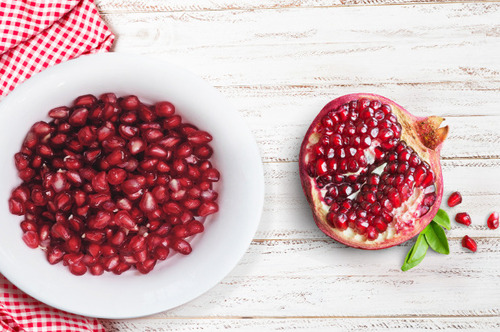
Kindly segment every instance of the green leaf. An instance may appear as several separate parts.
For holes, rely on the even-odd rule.
[[[440,209],[439,209],[436,215],[433,220],[435,222],[448,230],[452,229],[451,228],[451,225],[449,216],[448,215],[444,210]]]
[[[449,250],[449,246],[447,238],[445,233],[441,225],[433,221],[425,228],[428,229],[425,233],[425,238],[430,247],[435,251],[442,254],[448,255],[450,251]]]
[[[406,271],[418,265],[425,257],[427,250],[429,246],[425,238],[425,230],[418,236],[417,240],[406,256],[405,262],[401,268],[402,271]]]

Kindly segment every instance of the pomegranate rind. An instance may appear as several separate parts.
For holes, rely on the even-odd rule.
[[[398,104],[391,100],[380,95],[365,93],[347,95],[337,98],[326,104],[312,122],[301,145],[299,157],[299,172],[303,191],[311,208],[316,225],[325,234],[337,241],[351,247],[368,250],[375,250],[387,248],[403,243],[417,235],[429,224],[437,213],[443,196],[442,171],[440,161],[440,155],[442,144],[448,133],[448,127],[439,127],[444,119],[436,116],[424,117],[419,117],[411,114]],[[395,232],[381,236],[374,240],[368,240],[365,236],[357,234],[350,227],[346,230],[339,230],[329,224],[327,220],[328,207],[323,201],[318,187],[314,178],[310,177],[307,172],[308,158],[311,148],[318,140],[320,136],[316,132],[321,123],[321,119],[329,112],[336,109],[340,106],[353,100],[358,100],[363,98],[370,100],[377,100],[392,107],[392,111],[397,117],[402,127],[401,138],[418,153],[421,159],[429,164],[435,175],[436,200],[428,212],[424,215],[414,220],[413,228]]]

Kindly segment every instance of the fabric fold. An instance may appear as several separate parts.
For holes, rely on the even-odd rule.
[[[9,0],[0,4],[0,39],[3,45],[11,45],[11,48],[5,50],[0,56],[0,97],[4,97],[16,86],[35,74],[46,68],[81,55],[109,51],[114,40],[114,36],[101,18],[94,3],[90,0],[70,1],[60,1],[59,6],[54,4],[50,6],[43,0],[27,1]],[[42,15],[49,13],[48,19]],[[28,13],[33,13],[32,17]]]
[[[0,5],[0,100],[21,83],[30,77],[46,68],[81,55],[86,54],[109,51],[114,40],[114,36],[101,18],[92,0],[60,0],[56,1],[36,0],[1,0]],[[40,302],[21,291],[0,274],[0,331],[17,332],[103,332],[106,331],[97,319],[84,317],[55,309]]]

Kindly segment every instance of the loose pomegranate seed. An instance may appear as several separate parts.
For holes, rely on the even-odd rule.
[[[449,207],[453,207],[461,203],[462,201],[462,197],[460,193],[459,192],[455,192],[451,194],[448,200],[448,205]]]
[[[204,217],[218,211],[217,194],[212,183],[220,180],[220,174],[208,160],[214,152],[208,143],[213,139],[211,135],[193,125],[184,123],[181,116],[176,114],[174,105],[168,102],[159,102],[153,106],[143,105],[136,96],[118,97],[111,93],[99,96],[85,95],[78,97],[71,108],[64,106],[50,110],[51,123],[40,121],[34,124],[28,133],[19,152],[13,156],[19,177],[25,182],[12,191],[8,206],[12,213],[26,216],[21,225],[24,240],[30,248],[45,247],[50,265],[62,261],[74,275],[82,275],[88,271],[94,275],[101,275],[105,270],[119,275],[132,267],[143,273],[151,272],[158,260],[167,259],[170,248],[187,255],[193,250],[185,238],[204,231],[204,225],[195,218]]]
[[[499,213],[497,212],[493,212],[489,217],[487,221],[487,224],[490,229],[497,229],[499,226]]]
[[[468,226],[471,224],[471,219],[468,213],[458,213],[455,218],[456,223],[457,222],[465,225]]]
[[[466,235],[466,236],[463,237],[462,242],[462,246],[472,251],[472,252],[476,252],[477,250],[477,244],[475,240]]]

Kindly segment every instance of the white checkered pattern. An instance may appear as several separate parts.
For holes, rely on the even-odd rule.
[[[6,95],[19,84],[34,74],[48,67],[83,54],[95,53],[109,50],[115,38],[101,19],[92,0],[60,0],[56,1],[38,0],[0,0],[0,99]],[[98,320],[67,313],[48,306],[23,293],[0,274],[0,330],[7,332],[82,332],[86,331],[105,332]]]
[[[6,95],[17,85],[27,79],[32,75],[48,67],[84,54],[108,51],[112,45],[114,36],[99,16],[97,9],[91,0],[60,0],[56,1],[36,0],[1,0],[0,5],[0,98]]]
[[[3,332],[85,332],[89,331],[96,332],[106,332],[97,319],[87,318],[64,312],[46,305],[32,298],[21,291],[2,276],[0,274],[0,330]]]

